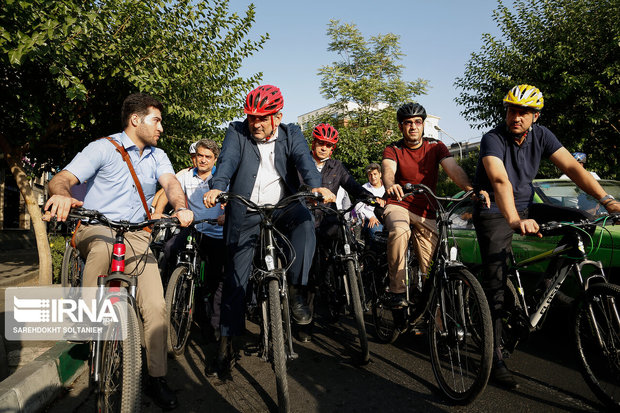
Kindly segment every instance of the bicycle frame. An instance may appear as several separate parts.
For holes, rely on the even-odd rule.
[[[261,264],[253,266],[252,277],[256,284],[256,298],[261,300],[262,336],[264,353],[262,358],[267,359],[269,346],[267,305],[266,300],[262,300],[269,281],[274,279],[278,281],[280,292],[280,301],[284,300],[282,315],[284,333],[288,338],[288,351],[287,358],[290,360],[299,357],[293,350],[290,316],[288,306],[288,289],[286,277],[286,272],[295,258],[293,249],[286,237],[280,234],[283,241],[289,244],[289,249],[293,255],[288,261],[288,265],[284,267],[277,265],[279,247],[275,237],[278,232],[272,219],[273,215],[277,210],[285,208],[293,202],[298,202],[304,198],[317,198],[316,194],[303,192],[285,198],[275,205],[268,204],[260,206],[240,195],[232,193],[221,193],[218,197],[217,202],[226,203],[235,200],[242,203],[251,211],[260,214],[260,239],[261,243],[257,253]]]
[[[446,209],[437,201],[437,216],[438,240],[433,253],[429,269],[426,275],[427,279],[431,279],[433,282],[425,282],[421,290],[421,296],[425,306],[418,306],[413,310],[409,307],[406,308],[411,325],[417,322],[429,311],[433,296],[443,287],[439,284],[447,280],[448,270],[454,268],[466,268],[466,266],[456,260],[458,251],[456,246],[449,247],[449,230],[451,223],[450,217],[455,210],[470,197],[471,192],[469,192],[457,199],[435,197],[438,200],[447,200],[456,201],[452,206]],[[409,265],[406,265],[406,296],[408,301],[410,298],[410,283],[413,276],[410,272]],[[408,247],[406,254],[406,262],[409,263],[411,251]],[[404,195],[413,195],[414,193]]]
[[[253,278],[256,284],[256,292],[257,298],[267,296],[266,291],[267,285],[269,280],[273,279],[277,280],[280,286],[280,295],[281,299],[288,299],[288,288],[286,276],[286,269],[281,267],[276,268],[278,247],[274,235],[274,225],[270,218],[261,220],[260,228],[261,246],[258,251],[259,257],[267,271],[263,271],[257,270],[253,271]],[[267,350],[269,347],[269,330],[268,325],[267,301],[261,298],[262,330],[263,347],[264,351],[262,357],[266,361],[267,359]],[[296,359],[299,355],[293,350],[290,315],[286,308],[283,317],[285,333],[288,337],[287,343],[289,360]]]
[[[345,214],[349,212],[354,208],[355,204],[344,210],[337,210],[324,205],[318,205],[314,207],[327,213],[335,215],[338,220],[338,230],[339,234],[333,241],[334,249],[329,259],[331,261],[342,269],[346,268],[346,263],[350,261],[354,264],[355,270],[360,284],[362,283],[359,261],[357,254],[357,242],[354,238],[350,223],[345,217]],[[350,288],[346,279],[346,271],[339,271],[340,276],[343,280],[344,291],[346,300],[346,305],[351,306],[351,295]],[[366,300],[363,285],[360,286],[361,301],[366,308]],[[317,243],[317,248],[321,248],[318,242]]]
[[[586,290],[592,278],[600,278],[603,282],[607,282],[601,261],[594,261],[587,259],[582,234],[575,232],[568,240],[567,242],[563,242],[555,248],[519,262],[516,262],[513,254],[511,254],[511,265],[510,272],[513,272],[517,281],[517,291],[523,310],[528,318],[530,323],[530,330],[536,329],[568,275],[572,270],[576,275],[578,281],[584,292]],[[561,256],[570,252],[578,256],[570,258],[565,258],[575,261],[571,263],[564,263],[557,268],[551,278],[550,284],[534,308],[534,311],[530,314],[528,307],[525,300],[525,292],[522,286],[519,269],[527,267],[529,265]],[[582,274],[582,268],[587,265],[591,265],[600,271],[600,274],[590,277],[584,281]]]

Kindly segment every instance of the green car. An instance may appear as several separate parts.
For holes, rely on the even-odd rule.
[[[604,208],[594,199],[582,191],[570,180],[558,179],[534,180],[535,193],[534,202],[555,205],[573,207],[585,210],[596,216],[601,216],[606,213]],[[588,257],[593,260],[600,260],[603,264],[608,279],[615,283],[620,283],[620,225],[613,225],[609,223],[606,227],[599,226],[594,233],[591,252]],[[479,247],[472,219],[473,203],[462,204],[453,216],[453,233],[460,252],[460,259],[475,270],[481,262]],[[559,241],[559,237],[550,236],[541,238],[514,234],[512,244],[515,257],[519,261],[553,249]],[[608,194],[620,200],[620,181],[608,180],[598,181]],[[528,272],[541,274],[545,272],[548,262],[543,262],[526,267]],[[586,245],[586,251],[589,251],[590,245]]]

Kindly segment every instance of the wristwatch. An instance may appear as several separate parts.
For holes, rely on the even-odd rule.
[[[608,201],[615,200],[615,197],[611,196],[613,195],[608,194],[598,200],[599,203],[603,205],[610,202],[606,202]]]
[[[182,207],[177,209],[176,208],[175,213],[180,211],[187,210],[188,210],[188,208]]]

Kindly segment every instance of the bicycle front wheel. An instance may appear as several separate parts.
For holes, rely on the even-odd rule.
[[[369,355],[368,340],[366,331],[363,311],[362,306],[357,274],[354,263],[350,260],[347,263],[347,276],[349,284],[351,297],[352,301],[353,313],[358,333],[360,344],[360,363],[365,364],[369,362]]]
[[[289,412],[290,408],[286,364],[286,358],[282,320],[282,310],[280,298],[279,282],[274,279],[268,280],[269,308],[269,318],[271,361],[276,378],[276,382],[279,412]]]
[[[575,328],[578,355],[585,380],[597,397],[611,409],[615,410],[620,409],[620,286],[612,284],[594,284],[589,287],[577,308]]]
[[[462,404],[471,403],[485,388],[491,371],[492,355],[492,325],[489,307],[483,290],[476,278],[467,270],[461,268],[450,271],[448,280],[442,283],[435,294],[432,304],[429,323],[429,341],[433,371],[440,388],[445,395],[455,402]]]
[[[67,244],[63,257],[61,272],[61,283],[63,287],[80,287],[82,280],[82,272],[84,264],[79,255],[78,251],[69,244]]]
[[[182,265],[177,267],[173,272],[167,287],[165,296],[167,320],[168,324],[167,343],[168,352],[175,357],[181,356],[184,352],[190,332],[193,315],[193,290],[194,282],[189,276],[189,270],[187,266]]]
[[[114,310],[118,317],[119,322],[110,325],[107,329],[105,336],[105,341],[101,342],[101,371],[98,386],[97,411],[102,413],[111,412],[138,412],[141,408],[141,351],[140,332],[137,315],[133,307],[126,302],[120,301],[114,304]]]

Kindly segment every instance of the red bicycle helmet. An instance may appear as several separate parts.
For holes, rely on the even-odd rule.
[[[272,85],[262,85],[253,90],[247,95],[244,107],[244,112],[249,115],[262,116],[274,114],[281,110],[283,107],[283,97],[279,88]]]
[[[332,143],[335,147],[338,141],[338,132],[332,125],[325,123],[326,124],[321,123],[316,126],[313,130],[312,135],[314,139],[327,142]]]

